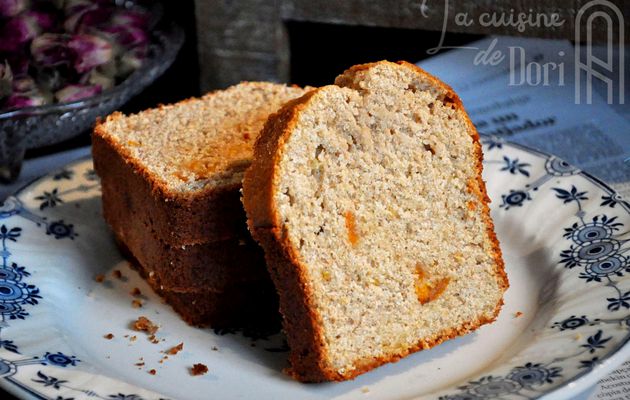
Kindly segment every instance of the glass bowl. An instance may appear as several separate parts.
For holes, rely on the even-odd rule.
[[[176,23],[166,23],[154,27],[151,33],[152,38],[149,48],[149,54],[143,65],[118,85],[95,96],[74,102],[62,103],[0,111],[0,182],[7,183],[14,181],[18,177],[26,150],[49,145],[63,141],[82,133],[91,127],[98,117],[106,116],[120,107],[148,86],[172,64],[184,41],[184,32]]]

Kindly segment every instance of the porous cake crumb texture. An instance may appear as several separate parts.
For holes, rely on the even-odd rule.
[[[290,99],[301,95],[304,89],[263,82],[245,82],[222,91],[212,92],[202,97],[162,106],[125,117],[119,114],[108,117],[101,129],[143,167],[147,168],[152,177],[160,181],[169,190],[175,193],[194,191],[207,186],[215,187],[240,185],[245,169],[249,166],[254,142],[267,117]]]
[[[481,172],[481,155],[478,137],[455,94],[444,84],[410,64],[379,63],[354,67],[336,79],[336,86],[322,87],[286,109],[267,126],[269,138],[283,129],[277,140],[268,210],[272,215],[266,221],[264,207],[248,202],[248,194],[259,189],[260,172],[252,171],[267,164],[259,153],[244,185],[246,207],[251,228],[264,246],[270,231],[282,248],[282,262],[268,250],[272,273],[279,287],[291,352],[292,375],[306,381],[347,379],[384,362],[396,360],[410,352],[429,347],[495,319],[507,282],[489,214]],[[301,289],[279,280],[287,279],[287,259],[296,267]],[[289,312],[299,291],[307,311]],[[303,333],[312,328],[311,343],[305,343],[309,335]]]

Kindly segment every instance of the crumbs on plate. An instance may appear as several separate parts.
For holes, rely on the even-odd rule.
[[[132,329],[136,331],[143,331],[148,333],[153,336],[158,331],[159,327],[147,318],[144,316],[140,316],[137,320],[132,323]]]
[[[193,365],[193,366],[190,370],[191,375],[196,376],[203,375],[207,373],[209,368],[205,365],[200,363],[197,363]]]
[[[183,348],[184,344],[183,342],[173,347],[166,351],[165,353],[171,355],[175,355],[181,351]]]

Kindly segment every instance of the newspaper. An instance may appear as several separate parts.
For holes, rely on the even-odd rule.
[[[608,104],[598,92],[606,91],[601,85],[594,88],[592,104],[575,104],[574,46],[568,41],[493,36],[467,45],[478,50],[466,48],[449,51],[418,63],[423,68],[449,83],[461,97],[473,121],[481,133],[495,135],[554,154],[611,184],[622,196],[630,198],[630,163],[623,162],[630,157],[630,107],[617,104]],[[549,75],[542,78],[548,80],[538,85],[530,85],[519,68],[529,63],[556,66],[555,70],[549,69]],[[505,56],[502,61],[492,65],[484,62],[496,51]]]
[[[418,65],[450,84],[459,95],[480,133],[499,137],[556,155],[607,182],[623,197],[630,198],[630,106],[606,101],[606,86],[593,82],[592,104],[576,104],[575,81],[575,48],[569,41],[493,36],[421,61]],[[581,400],[630,399],[630,360],[577,398]],[[603,55],[608,49],[595,47],[594,53]],[[630,81],[619,78],[613,86]],[[534,64],[527,70],[529,64]]]

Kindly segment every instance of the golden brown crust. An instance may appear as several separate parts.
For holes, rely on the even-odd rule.
[[[102,123],[97,123],[92,136],[92,151],[95,168],[101,178],[105,219],[113,226],[135,223],[141,223],[149,227],[164,242],[177,246],[223,240],[247,235],[244,214],[240,201],[239,185],[218,190],[210,188],[190,196],[169,192],[163,184],[153,179],[151,174],[130,155],[128,150],[114,141],[105,131]],[[123,114],[115,113],[110,118],[120,118]],[[115,208],[114,203],[126,205],[121,208]]]
[[[356,361],[353,368],[342,374],[328,365],[319,316],[312,310],[312,292],[305,274],[305,267],[300,262],[284,231],[275,207],[273,194],[276,180],[277,169],[283,152],[283,148],[299,118],[300,111],[320,89],[316,89],[287,104],[277,113],[270,117],[255,145],[253,163],[246,173],[243,185],[243,201],[248,217],[248,226],[254,237],[264,249],[268,268],[280,297],[280,309],[284,318],[283,322],[291,352],[289,356],[290,368],[287,372],[296,379],[304,382],[339,381],[350,379],[383,364],[397,361],[411,353],[438,345],[444,341],[473,331],[482,325],[495,320],[502,305],[502,300],[490,316],[484,316],[455,328],[444,331],[432,338],[421,340],[416,345],[386,357],[374,357]],[[461,100],[449,86],[412,64],[400,61],[399,64],[426,76],[431,83],[442,88],[445,92],[444,101],[453,105],[466,119],[475,148],[478,178],[473,189],[483,207],[483,216],[496,263],[496,276],[500,287],[504,290],[508,287],[507,277],[503,268],[503,262],[487,204],[489,200],[481,175],[482,167],[482,156],[477,131],[465,112]],[[344,74],[370,68],[376,63],[356,65],[348,70]]]
[[[138,262],[125,245],[119,239],[117,243],[122,253],[130,260],[131,264],[149,284],[154,291],[162,297],[180,316],[187,323],[194,326],[209,326],[215,328],[254,328],[263,331],[274,331],[279,328],[280,324],[277,295],[271,283],[267,281],[262,282],[240,283],[224,287],[221,291],[202,289],[183,291],[168,289],[164,287],[163,283],[156,274],[152,274]]]
[[[265,265],[262,249],[250,238],[241,240],[230,240],[185,246],[171,246],[154,237],[148,229],[141,230],[133,229],[122,230],[118,227],[111,227],[117,240],[125,245],[134,258],[149,271],[153,272],[160,280],[165,289],[179,291],[196,291],[200,290],[221,291],[232,285],[250,283],[271,284]]]
[[[254,160],[243,181],[243,202],[248,215],[248,224],[253,236],[263,247],[268,269],[280,298],[280,311],[284,318],[283,323],[291,351],[289,356],[290,368],[287,372],[296,379],[303,381],[316,381],[327,380],[321,375],[326,368],[324,363],[322,335],[318,328],[318,316],[312,312],[311,301],[312,296],[303,270],[300,266],[292,247],[288,243],[281,226],[278,222],[273,201],[274,178],[283,144],[290,134],[292,127],[296,124],[299,111],[318,90],[318,88],[288,103],[277,113],[269,118],[254,147]]]

